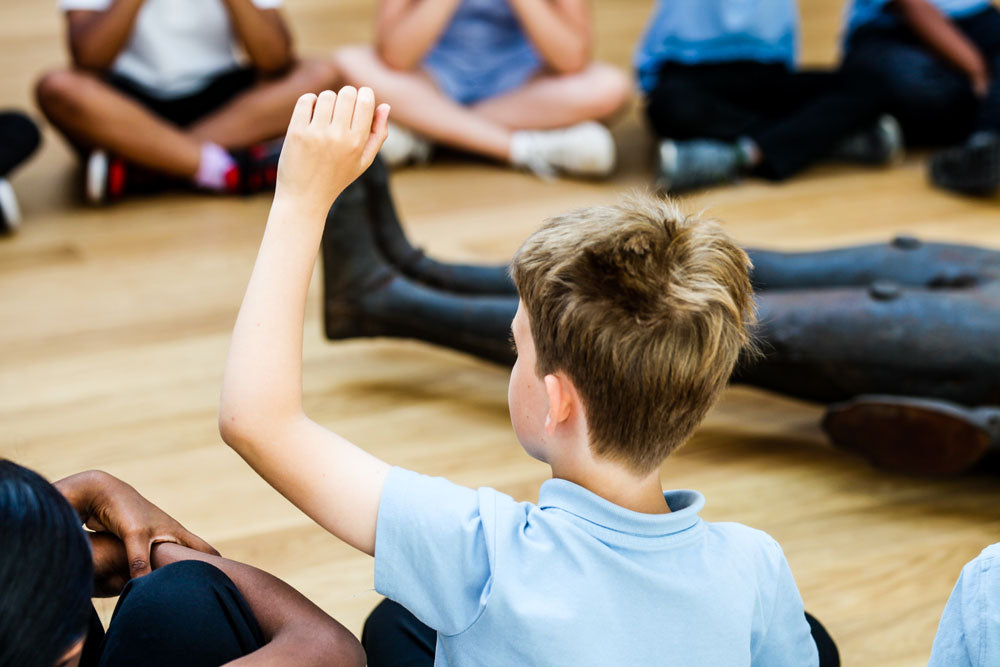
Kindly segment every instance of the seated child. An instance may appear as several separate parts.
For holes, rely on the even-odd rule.
[[[888,94],[889,110],[899,119],[908,144],[953,144],[931,158],[930,175],[932,182],[942,188],[975,195],[993,195],[1000,187],[1000,84],[996,78],[1000,68],[1000,13],[990,0],[853,0],[847,15],[844,67],[877,75]]]
[[[280,137],[288,123],[288,110],[300,94],[333,86],[337,77],[331,63],[295,60],[289,31],[278,9],[282,0],[59,0],[67,18],[72,67],[46,73],[37,84],[37,100],[45,114],[79,152],[88,155],[85,190],[90,201],[101,202],[175,178],[206,190],[221,192],[251,192],[271,186],[279,146],[261,143]],[[246,52],[245,63],[235,56],[237,46]]]
[[[429,159],[432,141],[548,175],[558,172],[586,176],[605,176],[615,164],[615,147],[609,131],[597,121],[608,119],[624,106],[631,90],[625,75],[610,65],[591,61],[592,37],[586,0],[383,0],[379,3],[375,47],[355,46],[342,49],[334,58],[349,84],[373,86],[381,100],[393,105],[395,121],[381,155],[391,166]]]
[[[779,545],[766,534],[735,523],[708,523],[698,516],[705,498],[695,490],[662,491],[659,471],[662,461],[688,437],[723,390],[739,353],[746,346],[753,308],[748,259],[717,223],[682,214],[669,202],[637,198],[616,206],[585,209],[552,219],[524,243],[511,268],[522,300],[511,325],[518,356],[509,383],[510,414],[516,436],[528,454],[550,464],[553,477],[542,485],[537,506],[484,487],[476,490],[393,467],[309,419],[303,412],[301,379],[303,310],[328,208],[335,197],[371,163],[387,130],[387,106],[376,107],[372,90],[349,88],[301,98],[293,114],[281,158],[274,204],[235,329],[224,376],[219,417],[221,435],[265,480],[331,533],[375,558],[375,587],[435,631],[435,664],[501,665],[558,664],[645,665],[670,662],[687,665],[816,665],[819,657],[794,579]],[[374,650],[401,637],[369,636]]]
[[[24,114],[14,111],[2,111],[0,115],[0,234],[13,232],[19,225],[21,220],[20,208],[13,189],[6,177],[36,150],[40,142],[40,134],[35,124]]]
[[[1000,664],[1000,543],[985,548],[979,555],[964,567],[944,610],[933,645],[929,667],[984,667]]]
[[[741,174],[752,173],[775,180],[785,179],[818,161],[831,157],[865,164],[885,164],[897,157],[901,141],[895,120],[880,114],[884,105],[880,91],[870,77],[838,71],[795,70],[798,35],[798,13],[795,0],[659,0],[635,57],[640,86],[646,95],[648,120],[661,141],[659,149],[659,184],[664,190],[681,191],[736,180]]]

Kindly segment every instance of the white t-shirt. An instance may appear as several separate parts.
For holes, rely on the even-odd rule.
[[[221,0],[145,0],[135,19],[132,33],[111,67],[112,71],[133,80],[145,88],[150,95],[164,99],[178,98],[197,92],[213,77],[238,65],[236,54],[237,43],[228,11]],[[78,10],[102,11],[111,6],[113,0],[58,0],[63,11]],[[283,0],[253,0],[254,5],[262,9],[278,8]]]

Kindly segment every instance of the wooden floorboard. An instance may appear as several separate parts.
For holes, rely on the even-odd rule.
[[[0,241],[0,452],[55,478],[88,467],[100,467],[126,479],[228,555],[269,569],[302,590],[357,633],[378,597],[372,590],[372,564],[319,529],[259,480],[217,437],[215,414],[226,345],[269,207],[266,195],[240,200],[173,194],[96,209],[79,204],[77,167],[58,136],[46,129],[44,148],[13,180],[27,218],[20,235]],[[925,663],[941,610],[962,564],[1000,537],[1000,485],[994,476],[938,480],[886,474],[828,446],[817,426],[821,407],[733,386],[690,443],[663,467],[664,485],[699,489],[707,495],[706,519],[740,521],[770,532],[784,547],[809,610],[824,621],[841,647],[846,665],[915,665]],[[454,353],[403,340],[324,342],[319,325],[318,283],[313,284],[305,335],[305,399],[311,415],[393,463],[534,500],[547,469],[521,452],[508,425],[505,370]],[[969,201],[927,188],[922,154],[889,171],[820,167],[783,186],[754,180],[690,198],[686,205],[717,215],[745,243],[790,250],[883,240],[901,232],[1000,247],[998,201]],[[399,173],[393,181],[409,233],[438,257],[502,262],[543,218],[569,208],[613,201],[617,192],[648,183],[652,147],[636,103],[613,128],[622,150],[621,168],[609,183],[548,182],[486,164],[452,161]],[[64,62],[62,23],[51,2],[7,0],[0,4],[0,101],[32,109],[31,86],[39,72]],[[318,54],[371,35],[372,2],[288,0],[288,12],[302,52]],[[625,67],[649,10],[648,0],[596,0],[597,55]],[[840,3],[836,0],[803,1],[804,61],[825,64],[835,59]]]

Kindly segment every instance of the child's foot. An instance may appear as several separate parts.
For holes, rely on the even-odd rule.
[[[14,231],[19,227],[21,219],[19,208],[15,193],[9,183],[6,179],[0,178],[0,234],[10,233]]]
[[[232,151],[231,155],[235,163],[225,175],[224,192],[235,194],[252,194],[267,190],[272,190],[276,185],[278,161],[283,143],[283,139],[278,139],[259,143],[244,149]]]
[[[930,159],[930,180],[939,187],[964,194],[979,196],[992,196],[1000,187],[1000,135],[993,132],[980,132],[971,137],[964,145],[940,151]]]
[[[837,447],[861,454],[878,467],[900,472],[922,474],[956,474],[967,470],[983,459],[989,451],[1000,447],[1000,408],[971,409],[944,401],[901,397],[872,395],[859,397],[850,401],[829,406],[822,422],[823,428]]]
[[[429,161],[433,146],[430,140],[406,128],[390,122],[388,126],[389,130],[388,135],[379,152],[382,159],[390,168],[402,166],[413,163],[421,164]]]
[[[659,145],[659,170],[657,185],[662,191],[676,193],[713,185],[728,183],[736,181],[742,171],[744,162],[741,151],[736,144],[708,139],[699,139],[680,141],[665,139]]]
[[[830,155],[831,159],[873,166],[886,165],[897,162],[902,158],[903,148],[902,132],[898,122],[892,115],[882,114],[874,124],[855,133],[841,140]]]
[[[86,199],[93,204],[99,204],[111,202],[121,198],[125,193],[126,189],[127,173],[125,161],[119,157],[110,155],[104,150],[98,149],[91,152],[87,162],[85,175]]]
[[[559,173],[578,176],[601,177],[609,175],[615,166],[616,152],[614,141],[609,130],[600,123],[589,121],[565,128],[550,130],[516,131],[511,138],[511,163],[530,170],[544,177],[552,177]]]

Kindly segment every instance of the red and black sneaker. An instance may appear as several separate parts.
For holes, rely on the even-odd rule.
[[[243,194],[252,194],[273,189],[276,183],[278,162],[284,140],[280,138],[271,141],[255,144],[245,149],[231,152],[236,164],[226,175],[226,189],[231,192]]]
[[[105,150],[93,150],[88,159],[86,169],[86,196],[88,201],[93,204],[107,203],[121,198],[125,194],[127,176],[125,163],[123,159],[115,156],[110,156]]]

